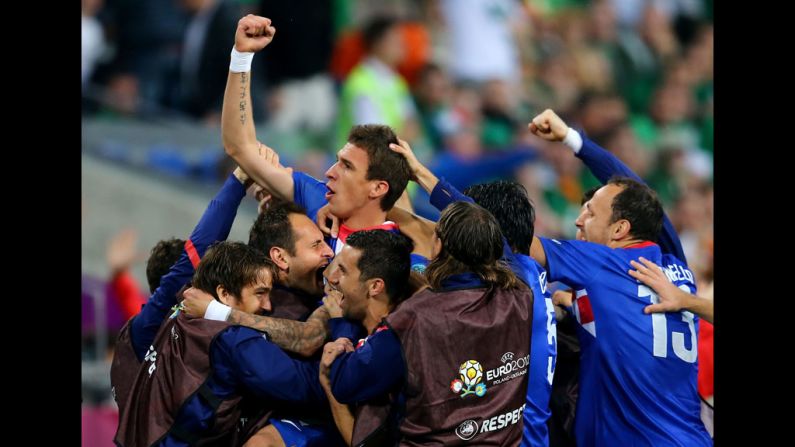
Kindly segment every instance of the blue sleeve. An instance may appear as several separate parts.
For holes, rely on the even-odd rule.
[[[657,241],[661,249],[662,253],[672,254],[679,259],[687,266],[687,262],[681,242],[672,223],[665,212],[663,215],[663,226]]]
[[[330,336],[332,341],[341,338],[348,338],[355,345],[363,334],[364,330],[362,326],[358,323],[344,318],[330,318],[329,321]]]
[[[430,200],[431,204],[440,211],[443,211],[448,205],[457,201],[463,201],[472,203],[476,203],[473,199],[465,195],[459,191],[442,177],[434,188],[431,193]],[[511,260],[513,256],[512,250],[508,244],[507,239],[503,236],[503,257],[507,260]]]
[[[617,157],[585,136],[583,132],[579,132],[582,137],[583,145],[577,155],[603,185],[614,175],[627,176],[645,184],[646,183]],[[680,240],[668,216],[663,214],[663,227],[658,239],[662,252],[672,254],[687,264]]]
[[[298,403],[310,403],[327,404],[327,399],[319,381],[319,362],[295,359],[291,357],[276,345],[266,339],[265,335],[247,327],[234,326],[220,333],[212,348],[213,367],[220,377],[230,379],[259,397]]]
[[[166,315],[176,303],[176,293],[190,281],[194,273],[194,267],[187,250],[184,250],[179,259],[161,279],[159,286],[132,322],[130,328],[130,336],[134,351],[140,361],[144,357]],[[237,178],[230,174],[222,188],[211,201],[192,233],[188,241],[199,257],[203,255],[209,245],[218,240],[225,240],[228,236],[239,205],[245,195],[245,188]]]
[[[547,281],[560,281],[571,287],[584,287],[594,276],[598,274],[608,257],[610,248],[603,245],[582,241],[568,240],[560,241],[553,239],[539,238],[544,249],[547,262],[545,268],[548,274]]]
[[[365,401],[387,393],[404,379],[406,368],[402,355],[400,343],[395,333],[390,328],[371,335],[363,345],[354,351],[340,355],[331,366],[330,379],[333,394],[340,403],[352,403]]]
[[[464,201],[474,203],[474,200],[458,191],[454,186],[447,181],[444,177],[440,177],[438,182],[432,191],[430,197],[430,203],[440,211],[444,210],[448,205],[457,201]]]
[[[436,159],[432,170],[448,178],[451,183],[461,186],[468,185],[500,177],[512,177],[516,168],[525,162],[535,160],[538,154],[534,151],[518,150],[511,152],[484,155],[474,160],[462,161],[455,157],[440,157]]]
[[[293,201],[305,208],[310,219],[316,221],[318,210],[327,204],[325,195],[328,190],[324,183],[302,172],[293,171],[294,189],[294,194]]]

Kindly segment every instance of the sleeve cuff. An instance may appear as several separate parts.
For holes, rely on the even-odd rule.
[[[447,182],[444,177],[440,177],[437,184],[431,192],[430,197],[430,203],[435,207],[440,210],[444,208],[448,204],[452,201],[452,197],[450,193],[446,189]]]
[[[246,192],[246,188],[241,180],[236,177],[234,173],[230,173],[226,181],[226,186],[233,188],[239,194],[245,197]]]
[[[431,192],[430,199],[430,203],[440,211],[442,211],[448,204],[458,201],[464,201],[475,202],[470,198],[462,194],[443,177],[441,177],[437,184]]]
[[[220,321],[226,321],[228,317],[231,312],[232,308],[216,300],[210,301],[210,303],[205,313],[204,318],[209,320]]]
[[[563,144],[572,149],[576,155],[581,149],[583,144],[583,140],[581,135],[575,129],[569,128],[565,137],[563,141],[562,140]]]

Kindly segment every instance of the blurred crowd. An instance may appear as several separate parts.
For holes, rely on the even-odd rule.
[[[273,2],[249,0],[83,0],[83,114],[97,119],[187,119],[209,126],[220,126],[220,112],[234,30],[241,14],[254,13],[271,18],[280,37],[255,60],[253,92],[255,121],[266,128],[266,143],[280,150],[280,144],[298,136],[307,147],[290,163],[321,178],[352,123],[382,122],[393,126],[429,163],[458,187],[495,178],[514,177],[525,183],[539,211],[539,233],[572,237],[582,193],[598,183],[571,154],[553,149],[526,131],[529,118],[549,107],[622,159],[659,193],[683,240],[689,261],[701,278],[710,279],[712,262],[713,46],[712,1],[691,0],[544,0],[411,0],[376,2],[341,0]],[[419,194],[414,204],[420,214],[430,213]]]

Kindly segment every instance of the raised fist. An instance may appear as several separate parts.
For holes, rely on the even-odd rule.
[[[239,20],[235,36],[235,49],[239,52],[258,52],[268,45],[272,40],[276,31],[275,27],[271,26],[271,19],[250,14]]]

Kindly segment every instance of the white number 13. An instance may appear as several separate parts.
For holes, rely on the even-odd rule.
[[[681,311],[682,321],[688,323],[691,343],[691,349],[685,348],[685,333],[672,331],[671,335],[673,351],[677,357],[686,362],[691,363],[696,363],[698,349],[694,323],[694,314],[688,311]],[[653,329],[653,356],[666,358],[668,349],[667,322],[665,313],[651,313]],[[649,297],[652,304],[659,304],[659,297],[653,290],[643,285],[638,285],[638,297]],[[686,285],[681,285],[679,288],[689,293],[690,291]]]

